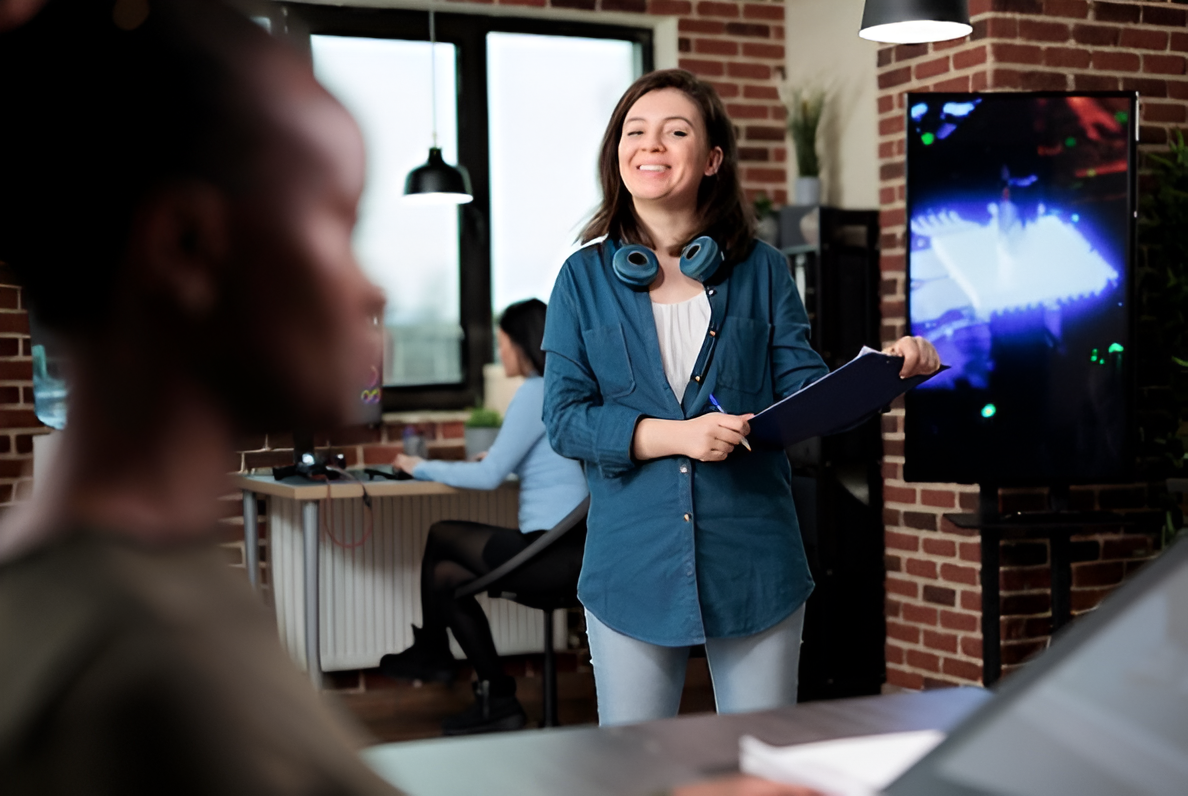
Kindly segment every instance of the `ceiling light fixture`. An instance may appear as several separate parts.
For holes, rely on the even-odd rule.
[[[912,44],[943,41],[961,38],[972,32],[969,15],[968,0],[866,0],[859,36],[872,41],[897,44]]]

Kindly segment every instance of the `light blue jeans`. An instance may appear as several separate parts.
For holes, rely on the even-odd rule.
[[[600,726],[622,725],[670,717],[677,715],[685,680],[689,648],[659,646],[631,638],[608,627],[586,610],[587,630],[595,679]],[[805,609],[803,605],[789,617],[761,633],[747,637],[707,639],[705,645],[718,713],[736,713],[763,710],[796,703],[799,657]]]

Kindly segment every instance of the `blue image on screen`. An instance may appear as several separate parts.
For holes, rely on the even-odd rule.
[[[1121,97],[1045,97],[1010,95],[936,99],[914,96],[909,108],[908,181],[908,297],[911,333],[930,339],[950,369],[922,385],[908,401],[908,468],[925,480],[978,481],[1055,478],[1078,480],[1118,470],[1126,436],[1126,386],[1130,218],[1129,98]]]

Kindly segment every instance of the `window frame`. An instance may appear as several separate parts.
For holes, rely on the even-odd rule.
[[[625,40],[636,44],[637,72],[645,74],[654,68],[654,28],[545,18],[446,12],[435,12],[436,41],[456,46],[458,154],[471,179],[474,201],[459,207],[459,261],[460,321],[463,332],[461,381],[457,383],[383,387],[383,408],[385,412],[425,409],[459,409],[473,406],[482,398],[484,389],[483,367],[493,361],[494,335],[491,299],[490,182],[487,52],[487,34],[496,32]],[[295,45],[307,57],[312,58],[310,36],[327,35],[429,41],[428,10],[341,7],[296,3],[279,3],[271,15],[273,31]]]

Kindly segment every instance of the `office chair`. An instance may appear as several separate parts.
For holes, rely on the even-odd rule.
[[[544,612],[544,646],[543,715],[542,725],[546,727],[558,726],[557,702],[556,661],[554,647],[553,616],[556,610],[579,606],[576,573],[580,570],[582,546],[573,545],[578,559],[573,567],[575,575],[571,583],[550,592],[536,592],[521,594],[506,592],[499,585],[499,581],[533,560],[569,532],[582,523],[588,512],[590,500],[588,496],[555,526],[522,551],[489,573],[455,590],[455,598],[473,595],[486,590],[489,596],[507,599]]]

